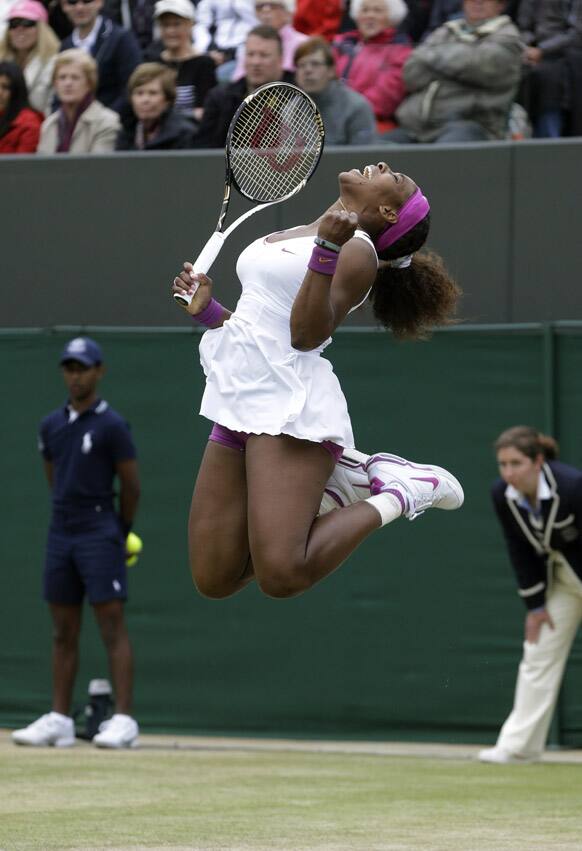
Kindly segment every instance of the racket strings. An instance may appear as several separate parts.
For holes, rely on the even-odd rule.
[[[283,198],[298,188],[311,174],[318,163],[323,143],[323,125],[310,100],[294,87],[280,85],[261,92],[244,106],[232,130],[229,153],[231,167],[236,184],[243,195],[257,202],[266,202]]]

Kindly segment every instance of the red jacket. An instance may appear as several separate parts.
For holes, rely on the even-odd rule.
[[[9,127],[8,131],[0,138],[0,154],[36,153],[40,133],[40,129],[43,119],[41,114],[29,108],[23,108],[13,120]]]
[[[330,41],[338,33],[343,14],[341,0],[303,0],[297,0],[295,16],[292,25],[301,32],[311,36],[320,35]]]
[[[357,30],[341,34],[334,40],[333,45],[336,58],[336,69],[339,77],[345,80],[350,87],[364,95],[372,105],[377,121],[385,122],[392,119],[395,110],[406,95],[402,75],[402,67],[413,49],[407,36],[396,32],[395,28],[387,28],[371,39],[364,41]]]

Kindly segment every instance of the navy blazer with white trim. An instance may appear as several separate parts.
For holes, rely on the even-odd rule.
[[[560,553],[582,582],[582,471],[555,460],[543,464],[542,472],[549,486],[550,498],[541,501],[541,514],[538,518],[507,495],[508,485],[501,479],[497,480],[491,490],[495,509],[502,528],[518,584],[518,592],[523,599],[528,609],[538,608],[544,605],[550,578],[548,574],[552,552]]]

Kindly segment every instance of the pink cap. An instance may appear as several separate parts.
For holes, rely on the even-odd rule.
[[[48,23],[48,15],[44,6],[37,0],[18,0],[10,9],[8,15],[8,20],[17,18]]]

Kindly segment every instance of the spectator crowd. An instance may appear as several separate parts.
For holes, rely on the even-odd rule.
[[[118,150],[158,150],[223,147],[231,118],[246,95],[262,84],[280,80],[296,83],[313,97],[325,121],[327,145],[442,143],[582,135],[582,0],[398,0],[197,0],[4,0],[0,0],[0,153],[100,153]]]

